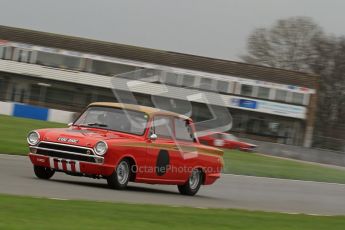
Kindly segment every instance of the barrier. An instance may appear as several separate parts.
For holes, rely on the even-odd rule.
[[[308,148],[297,146],[282,144],[267,142],[252,140],[241,138],[244,141],[257,145],[258,147],[256,151],[260,153],[264,153],[266,155],[270,155],[280,157],[295,159],[305,161],[334,165],[345,167],[345,150],[336,152],[331,150],[324,149]]]
[[[6,115],[10,115],[11,117],[13,109],[14,105],[13,103],[3,102],[0,101],[0,114]]]
[[[14,104],[12,116],[18,117],[34,119],[40,120],[47,121],[48,115],[48,110],[49,109],[45,108],[34,106],[23,104]]]
[[[42,107],[25,104],[10,102],[1,102],[0,100],[0,114],[18,117],[34,119],[39,120],[55,122],[62,123],[69,123],[73,121],[74,116],[74,112],[64,111],[62,110],[50,109]]]

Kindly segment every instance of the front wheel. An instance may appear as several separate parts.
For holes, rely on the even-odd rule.
[[[178,189],[181,194],[185,195],[194,196],[198,191],[199,190],[202,183],[203,176],[202,171],[198,169],[194,169],[191,174],[191,175],[188,180],[184,185],[178,185]]]
[[[34,172],[37,177],[41,179],[46,179],[46,180],[50,179],[54,174],[56,172],[52,169],[40,166],[38,166],[34,165]]]
[[[130,162],[126,159],[124,159],[120,161],[120,162],[113,173],[107,179],[108,186],[114,189],[122,190],[126,188],[130,178],[131,178],[131,173]]]

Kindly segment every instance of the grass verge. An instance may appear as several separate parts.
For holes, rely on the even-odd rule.
[[[44,229],[148,229],[220,229],[263,230],[278,229],[282,230],[295,229],[312,230],[325,229],[330,229],[334,230],[341,229],[345,226],[345,217],[341,216],[312,216],[296,214],[287,214],[226,209],[201,209],[182,207],[175,207],[146,205],[124,204],[94,202],[88,201],[62,200],[55,200],[39,198],[20,197],[4,195],[0,195],[0,229],[33,229],[37,230]]]
[[[26,139],[28,132],[35,129],[55,127],[66,127],[68,126],[60,123],[56,123],[37,120],[20,118],[2,115],[0,115],[0,153],[23,155],[28,154],[28,149]]]
[[[327,167],[319,165],[288,160],[260,155],[253,153],[226,150],[224,153],[225,168],[224,169],[225,172],[234,174],[276,178],[291,179],[312,181],[327,182],[340,183],[345,184],[345,170]]]

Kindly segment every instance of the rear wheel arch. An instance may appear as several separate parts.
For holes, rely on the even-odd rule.
[[[206,184],[205,183],[206,177],[206,170],[204,168],[200,167],[196,168],[201,171],[202,179],[201,177],[202,181],[202,185]]]
[[[203,180],[204,176],[203,177],[204,172],[201,167],[195,167],[191,172],[189,178],[183,185],[179,185],[177,186],[179,191],[182,195],[194,196],[199,190],[201,185],[203,184]]]
[[[206,168],[202,166],[198,166],[194,168],[193,169],[193,170],[196,169],[200,171],[202,176],[201,180],[202,178],[202,184],[203,186],[206,178]]]

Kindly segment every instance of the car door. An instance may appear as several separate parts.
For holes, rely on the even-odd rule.
[[[156,134],[156,139],[148,139],[147,158],[147,177],[152,180],[158,181],[161,183],[165,183],[178,182],[181,180],[181,176],[179,174],[179,169],[175,167],[181,164],[182,157],[176,145],[174,135],[173,116],[158,115],[154,115],[151,125],[151,130],[148,135]]]

